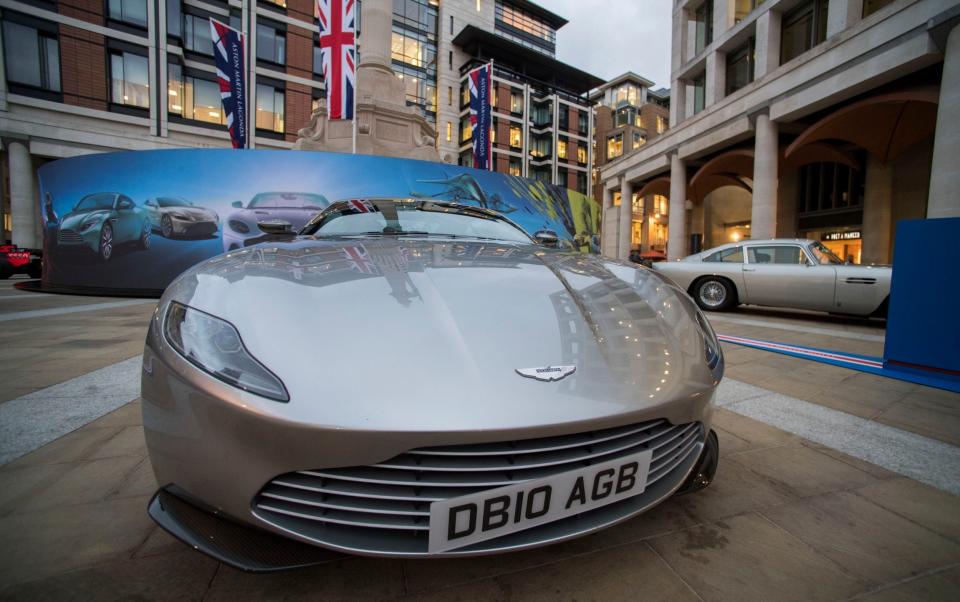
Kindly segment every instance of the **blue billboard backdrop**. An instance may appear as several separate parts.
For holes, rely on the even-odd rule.
[[[586,252],[599,252],[600,207],[589,198],[574,191],[529,179],[446,164],[363,155],[299,151],[194,149],[126,152],[88,155],[51,162],[39,168],[41,213],[44,224],[43,286],[62,289],[131,291],[157,294],[184,270],[201,261],[224,252],[272,240],[256,226],[259,221],[286,219],[297,229],[333,201],[356,198],[393,197],[435,199],[479,206],[501,212],[530,233],[545,229],[556,231],[563,245]]]

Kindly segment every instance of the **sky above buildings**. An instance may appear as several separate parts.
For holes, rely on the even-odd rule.
[[[627,71],[632,71],[655,82],[655,88],[670,87],[671,0],[536,0],[541,6],[569,20],[557,33],[557,59],[605,79],[611,79]]]

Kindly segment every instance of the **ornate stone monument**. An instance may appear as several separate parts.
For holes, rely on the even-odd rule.
[[[361,61],[357,71],[357,101],[356,105],[357,153],[389,156],[434,161],[439,161],[436,145],[436,130],[416,108],[405,106],[405,85],[394,73],[390,64],[391,12],[392,3],[388,0],[367,0],[362,3]],[[328,120],[326,102],[321,99],[321,104],[311,116],[309,124],[298,132],[299,137],[293,148],[301,150],[320,150],[351,153],[352,147],[353,123],[349,121]]]

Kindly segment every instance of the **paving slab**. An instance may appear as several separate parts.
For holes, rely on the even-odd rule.
[[[809,601],[842,599],[864,590],[866,583],[809,546],[800,539],[755,513],[749,513],[685,530],[677,536],[667,536],[650,539],[649,544],[703,600],[748,600]]]
[[[912,521],[906,519],[850,492],[836,492],[806,501],[763,510],[763,515],[848,571],[873,586],[903,579],[960,562],[960,545]],[[960,511],[960,504],[955,504],[952,511]]]
[[[935,572],[902,582],[870,593],[856,599],[865,602],[913,602],[919,600],[931,602],[955,602],[960,591],[960,567],[954,567],[949,569]]]
[[[747,451],[731,456],[729,461],[743,466],[765,479],[779,490],[796,497],[806,497],[832,491],[852,489],[874,482],[876,478],[868,473],[804,445],[775,447],[767,450]]]

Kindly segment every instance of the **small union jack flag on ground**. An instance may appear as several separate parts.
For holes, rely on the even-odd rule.
[[[226,122],[234,148],[245,148],[247,137],[246,106],[246,94],[244,64],[244,41],[242,33],[211,17],[210,24],[213,48],[217,69],[217,75]]]
[[[349,245],[343,247],[343,253],[347,260],[350,268],[358,271],[363,274],[378,274],[378,270],[375,264],[371,260],[364,246],[362,245]]]
[[[355,18],[355,0],[316,0],[318,10],[322,67],[327,99],[328,119],[343,120],[353,120],[356,76]]]

